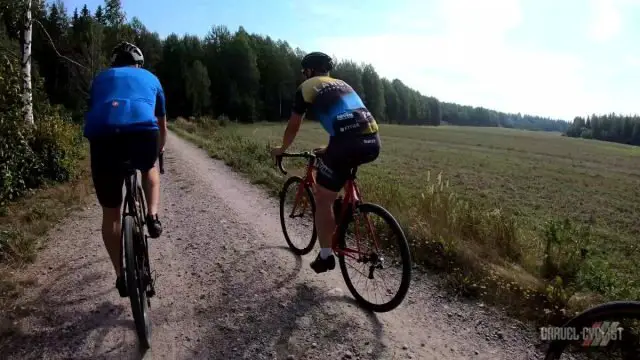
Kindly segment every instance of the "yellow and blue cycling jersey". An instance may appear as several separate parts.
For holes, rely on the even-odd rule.
[[[306,80],[298,87],[295,97],[293,111],[301,115],[306,113],[306,117],[320,122],[325,130],[332,136],[355,135],[370,135],[378,132],[378,126],[373,116],[367,109],[362,100],[349,84],[341,80],[326,76],[316,76]]]

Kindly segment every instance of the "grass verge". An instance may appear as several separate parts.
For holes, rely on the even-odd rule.
[[[479,298],[487,303],[501,307],[515,317],[549,323],[556,323],[577,312],[607,299],[596,287],[586,286],[577,279],[584,279],[585,274],[596,274],[607,267],[598,265],[598,259],[586,255],[598,245],[594,241],[596,233],[591,226],[554,216],[534,226],[500,207],[484,206],[474,198],[453,189],[442,175],[422,170],[416,182],[403,187],[408,171],[421,171],[414,165],[404,166],[401,162],[409,160],[405,157],[385,166],[370,165],[362,168],[359,183],[368,201],[379,203],[391,211],[403,226],[409,239],[415,262],[442,273],[446,284],[451,291],[467,296]],[[223,121],[204,119],[189,121],[181,118],[169,125],[174,132],[208,151],[212,157],[223,160],[228,165],[248,176],[253,183],[263,185],[273,196],[279,191],[284,181],[269,155],[270,139],[256,134],[262,130],[278,126],[277,138],[281,136],[281,125],[256,124],[249,126],[241,126]],[[317,128],[299,136],[297,146],[306,149],[322,145],[319,135],[309,135]],[[388,149],[377,162],[384,163],[394,147],[398,148],[402,142],[384,138],[387,129],[383,129],[383,144]],[[294,173],[301,173],[304,164],[292,161],[285,166]],[[589,284],[601,284],[608,280],[605,275],[604,279],[594,280]],[[414,131],[404,126],[406,135]]]
[[[33,190],[26,196],[16,201],[10,203],[0,209],[0,308],[3,316],[0,316],[0,338],[10,333],[12,328],[8,319],[15,308],[15,301],[24,286],[28,285],[16,281],[13,275],[29,263],[34,261],[38,252],[44,245],[43,240],[48,230],[71,213],[88,205],[92,191],[88,157],[84,156],[78,163],[78,171],[74,179],[66,183],[48,184],[41,188]]]

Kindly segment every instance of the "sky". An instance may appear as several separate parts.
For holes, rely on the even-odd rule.
[[[289,0],[121,0],[128,19],[136,16],[151,30],[166,38],[169,33],[206,35],[213,25],[225,25],[234,31],[241,25],[248,31],[282,39],[306,51],[323,51],[337,57],[372,64],[381,77],[395,78],[426,95],[446,101],[504,111],[571,120],[576,116],[614,112],[626,114],[640,113],[640,0],[335,0],[313,1]],[[93,11],[103,0],[63,0],[69,12],[86,4]]]

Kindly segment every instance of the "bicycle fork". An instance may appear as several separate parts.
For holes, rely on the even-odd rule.
[[[151,274],[148,251],[148,240],[149,236],[145,234],[144,237],[145,239],[144,244],[146,245],[143,250],[145,255],[144,258],[144,281],[146,293],[148,298],[152,298],[156,294],[154,285],[154,281]]]
[[[148,300],[156,294],[154,286],[154,281],[151,275],[149,258],[148,251],[148,240],[149,236],[146,234],[144,234],[144,223],[140,226],[138,231],[143,231],[138,234],[143,234],[144,241],[138,236],[137,238],[141,240],[136,242],[137,252],[137,261],[141,263],[141,274],[140,274],[143,287],[145,290]]]
[[[374,279],[374,271],[377,269],[381,270],[384,269],[384,257],[373,251],[371,251],[367,254],[360,253],[360,255],[356,261],[359,263],[363,263],[365,264],[370,263],[368,271],[368,278],[372,280]],[[355,232],[356,239],[360,238],[359,221],[360,210],[357,208],[351,211],[352,216],[354,220]],[[374,243],[374,247],[378,247],[376,236],[369,218],[366,218],[367,227],[373,238]],[[356,240],[359,253],[360,242]]]

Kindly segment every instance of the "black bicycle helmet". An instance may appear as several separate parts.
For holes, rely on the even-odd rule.
[[[141,50],[134,44],[124,41],[114,47],[112,51],[111,61],[111,65],[114,66],[139,65],[142,66],[144,63],[144,57]]]
[[[306,55],[305,55],[301,62],[302,69],[309,69],[320,72],[327,72],[332,70],[333,66],[333,59],[328,55],[324,53],[320,52],[312,52]]]

